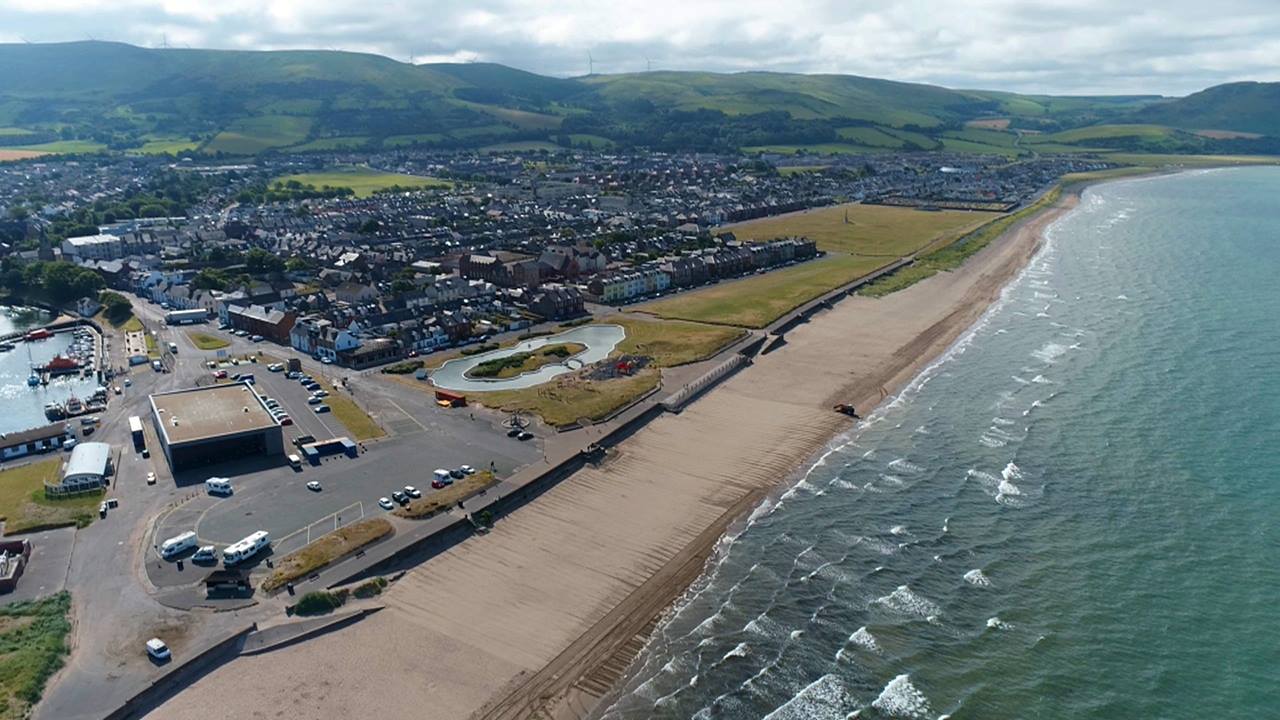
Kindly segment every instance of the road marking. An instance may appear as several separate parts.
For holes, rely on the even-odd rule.
[[[424,432],[428,432],[428,428],[424,425],[415,417],[402,408],[400,405],[390,398],[383,398],[396,408],[412,421],[420,427]]]

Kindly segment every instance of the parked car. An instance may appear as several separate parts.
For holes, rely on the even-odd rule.
[[[469,465],[463,464],[459,468],[464,474],[469,475],[473,474],[477,471],[475,468]]]
[[[126,378],[124,382],[125,387],[129,387],[133,384],[132,383],[131,379],[127,378]]]
[[[256,343],[264,340],[263,336],[254,334],[250,338],[251,341]]]
[[[313,395],[307,399],[307,404],[312,405],[318,405],[322,403],[323,399],[319,397]]]
[[[106,518],[108,511],[108,506],[106,502],[101,502],[98,509],[100,518]]]
[[[236,330],[234,334],[240,337],[244,337],[250,334],[246,331],[241,329],[242,330]]]
[[[191,561],[196,563],[209,562],[217,561],[217,552],[215,547],[211,545],[206,545],[199,548],[191,557]]]
[[[313,394],[314,397],[323,398],[329,396],[329,392],[321,388],[314,391]]]
[[[392,510],[395,506],[389,498],[385,497],[381,497],[378,501],[379,506],[386,510]]]
[[[461,479],[465,476],[465,472],[460,468],[455,468],[449,470],[450,475],[455,479]]]
[[[331,412],[330,406],[322,404],[314,407],[314,411],[319,414],[320,413],[327,413]]]
[[[442,480],[438,478],[434,478],[431,482],[431,487],[435,489],[442,489],[448,485]]]
[[[322,490],[321,484],[317,481],[313,481],[306,482],[306,488],[311,491],[318,492]]]
[[[281,372],[284,368],[283,364],[279,363],[272,363],[267,366],[267,369],[272,372]]]
[[[521,431],[517,437],[521,441],[526,441],[531,439],[535,436],[533,434],[527,431]]]
[[[407,495],[403,492],[398,490],[392,493],[391,497],[393,501],[401,505],[404,505],[408,503],[409,499]]]
[[[122,395],[122,391],[121,386],[117,385],[113,387],[114,394],[118,395]]]
[[[420,498],[422,495],[420,491],[415,487],[411,485],[406,485],[403,492],[411,498]]]
[[[146,476],[146,484],[151,485],[155,485],[157,480],[154,472],[148,472]]]
[[[168,661],[171,657],[170,650],[164,642],[157,638],[153,638],[146,641],[146,651],[149,656],[154,659],[161,662]]]
[[[283,426],[288,426],[293,425],[294,421],[288,415],[279,418],[278,422]]]
[[[219,369],[212,374],[215,379],[226,379],[228,376],[228,372],[224,369]]]

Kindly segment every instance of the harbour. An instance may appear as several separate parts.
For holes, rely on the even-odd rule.
[[[0,398],[6,410],[0,417],[0,433],[9,433],[33,428],[66,418],[98,411],[105,407],[105,391],[101,390],[98,380],[100,339],[95,331],[84,324],[49,328],[54,319],[47,311],[22,306],[2,306],[0,310],[0,341],[9,349],[0,351]]]

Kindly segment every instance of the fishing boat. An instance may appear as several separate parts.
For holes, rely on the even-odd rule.
[[[41,379],[37,372],[33,368],[27,380],[28,387],[35,387],[41,384]]]
[[[0,343],[0,352],[8,352],[13,350],[16,346],[10,343]]]
[[[50,331],[44,328],[39,328],[29,331],[25,336],[25,340],[29,341],[44,340],[52,337],[54,335]]]
[[[67,416],[72,416],[82,414],[85,410],[83,402],[75,396],[69,397],[64,406],[64,409]]]
[[[73,358],[60,355],[55,357],[48,363],[44,366],[44,371],[51,376],[76,373],[81,368],[81,362]]]
[[[52,402],[46,404],[44,407],[44,411],[47,418],[51,421],[55,421],[60,420],[66,417],[66,411],[60,403]]]

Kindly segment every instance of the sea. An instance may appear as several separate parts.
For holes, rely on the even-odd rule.
[[[16,342],[13,350],[0,353],[0,435],[51,424],[44,414],[44,406],[51,402],[64,402],[73,395],[86,400],[97,386],[96,381],[75,376],[67,376],[51,380],[47,386],[30,387],[27,382],[32,364],[44,365],[57,355],[65,353],[72,341],[71,333],[59,333],[48,339],[31,342]],[[53,319],[51,314],[38,308],[0,305],[0,337],[13,332],[46,325]]]
[[[1108,183],[1086,190],[1078,207],[1052,224],[1042,250],[973,329],[899,395],[845,436],[723,539],[706,573],[660,624],[605,718],[769,718],[1191,719],[1280,717],[1280,223],[1280,168],[1201,170]]]

